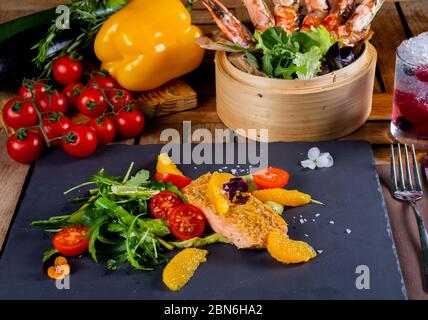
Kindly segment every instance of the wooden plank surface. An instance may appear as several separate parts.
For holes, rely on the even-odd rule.
[[[2,149],[0,153],[0,251],[1,249],[6,235],[22,190],[26,177],[30,167],[29,165],[25,165],[19,164],[8,157],[7,153],[3,149],[6,144],[7,136],[5,130],[0,130],[0,145]]]
[[[400,3],[399,6],[403,12],[406,22],[410,29],[412,36],[415,36],[423,32],[428,32],[428,1],[425,0],[420,2]]]
[[[385,3],[380,10],[372,25],[372,28],[375,33],[371,41],[378,51],[378,68],[380,69],[381,75],[386,91],[387,92],[392,93],[394,84],[395,56],[396,49],[399,45],[406,37],[398,12],[394,3]]]

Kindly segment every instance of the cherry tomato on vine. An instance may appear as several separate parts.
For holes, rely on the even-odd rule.
[[[119,134],[123,137],[127,138],[134,137],[142,133],[144,129],[145,119],[144,121],[144,116],[141,112],[137,110],[133,110],[129,111],[124,109],[117,114],[114,118],[114,123],[117,130]]]
[[[98,72],[92,76],[87,85],[89,87],[96,87],[102,89],[111,89],[120,87],[116,80],[114,78],[107,74],[103,72]]]
[[[43,142],[40,136],[32,131],[24,130],[19,130],[10,137],[7,142],[7,150],[10,157],[16,161],[21,163],[28,164],[38,159],[42,153],[43,147]]]
[[[59,114],[53,115],[47,114],[43,116],[42,125],[43,129],[45,132],[49,140],[54,139],[59,137],[65,135],[72,124],[72,121],[68,117]],[[50,142],[50,146],[61,146],[61,141],[59,138],[58,140],[54,140]]]
[[[52,72],[54,77],[57,82],[63,85],[68,85],[79,81],[81,77],[83,72],[83,68],[81,62],[73,59],[69,56],[65,55],[60,57],[53,61],[52,68]]]
[[[179,196],[175,193],[170,191],[162,191],[151,198],[149,206],[152,217],[156,219],[166,219],[167,221],[171,209],[182,204],[183,202]]]
[[[107,109],[108,105],[104,98],[104,96],[101,90],[92,87],[87,89],[80,93],[77,99],[77,106],[79,110],[82,114],[91,118],[96,118],[103,114]]]
[[[58,252],[65,256],[77,256],[87,251],[90,237],[85,238],[88,228],[80,225],[75,225],[63,229],[55,234],[51,241],[53,245]]]
[[[80,94],[84,89],[85,88],[83,84],[79,83],[73,83],[68,85],[63,89],[62,93],[66,96],[68,100],[68,104],[70,108],[77,108],[77,99]]]
[[[283,188],[288,183],[289,177],[289,173],[284,170],[277,168],[270,167],[258,171],[253,174],[253,178],[255,183],[260,189]]]
[[[206,220],[203,211],[197,207],[193,205],[189,204],[183,204],[178,206],[171,210],[168,219],[168,225],[171,231],[174,236],[181,240],[187,240],[196,237],[200,237],[204,232],[206,225]]]
[[[73,156],[79,158],[84,158],[89,156],[93,154],[97,147],[97,140],[96,133],[89,127],[85,125],[78,124],[74,124],[68,129],[64,139],[61,142],[64,151]]]
[[[155,172],[155,180],[160,181],[166,183],[170,182],[178,188],[181,189],[190,184],[192,180],[186,176],[182,176],[174,174],[166,174],[157,172],[156,174]]]
[[[87,125],[91,128],[96,132],[97,140],[99,144],[107,144],[113,141],[114,138],[116,134],[116,130],[113,123],[109,118],[105,117],[100,120],[94,118],[90,120],[89,121]]]
[[[36,111],[31,101],[24,101],[19,98],[13,98],[7,102],[2,111],[3,120],[6,125],[14,129],[24,128],[29,127],[35,126],[38,122],[38,116]]]
[[[41,81],[37,81],[33,84],[27,83],[26,84],[21,86],[19,90],[19,97],[25,100],[31,100],[32,96],[31,91],[29,87],[31,87],[35,97],[35,99],[37,99],[40,93],[48,91],[47,90],[47,86]]]
[[[113,105],[114,107],[114,111],[118,112],[122,109],[127,105],[131,104],[133,101],[133,99],[129,91],[122,89],[115,89],[111,90],[107,90],[107,96],[109,100]]]
[[[68,104],[67,97],[62,93],[55,91],[51,93],[46,92],[42,92],[35,101],[38,108],[40,112],[49,112],[66,113],[68,108]]]

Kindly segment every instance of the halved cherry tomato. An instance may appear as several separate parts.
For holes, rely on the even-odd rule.
[[[189,204],[183,204],[178,206],[171,210],[168,220],[168,225],[171,231],[174,236],[181,240],[187,240],[192,238],[201,236],[204,232],[206,225],[206,220],[204,214],[201,209],[193,205]]]
[[[90,237],[84,238],[88,229],[87,227],[77,225],[73,226],[67,227],[56,233],[52,239],[52,244],[59,252],[65,256],[76,256],[81,254],[87,250]]]
[[[289,177],[289,173],[284,170],[277,168],[270,167],[258,171],[253,174],[253,178],[255,183],[260,189],[283,188],[288,183]]]
[[[192,180],[186,176],[182,176],[173,174],[166,174],[157,172],[155,175],[155,180],[160,181],[165,183],[170,182],[178,188],[181,189],[188,185]]]
[[[168,219],[169,214],[171,209],[182,204],[183,202],[179,196],[175,193],[170,191],[162,191],[151,198],[149,206],[151,214],[155,219]]]

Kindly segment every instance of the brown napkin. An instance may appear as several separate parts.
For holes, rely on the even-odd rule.
[[[412,208],[405,202],[396,200],[391,196],[390,187],[390,165],[378,165],[377,167],[389,216],[392,231],[398,255],[403,276],[409,299],[428,299],[428,294],[424,291],[423,286],[421,262],[421,249],[418,230],[414,214]],[[423,177],[425,196],[417,203],[428,228],[428,183],[423,173]]]

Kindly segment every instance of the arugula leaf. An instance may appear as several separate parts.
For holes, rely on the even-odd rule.
[[[148,183],[150,172],[144,169],[137,172],[137,174],[129,179],[124,185],[127,186],[140,186]]]
[[[203,238],[197,237],[187,240],[176,242],[169,242],[177,248],[191,248],[189,247],[198,248],[203,247],[211,244],[218,243],[226,243],[226,244],[230,243],[230,240],[217,233],[214,233]]]
[[[55,248],[51,248],[47,250],[46,250],[43,255],[42,261],[43,263],[47,261],[53,256],[58,253],[59,253],[57,249]]]
[[[109,216],[101,216],[96,219],[96,220],[91,226],[87,232],[85,236],[85,237],[89,237],[90,235],[90,238],[88,246],[88,250],[91,255],[93,260],[97,263],[96,250],[95,246],[95,242],[98,238],[101,226],[107,221],[108,217]]]

